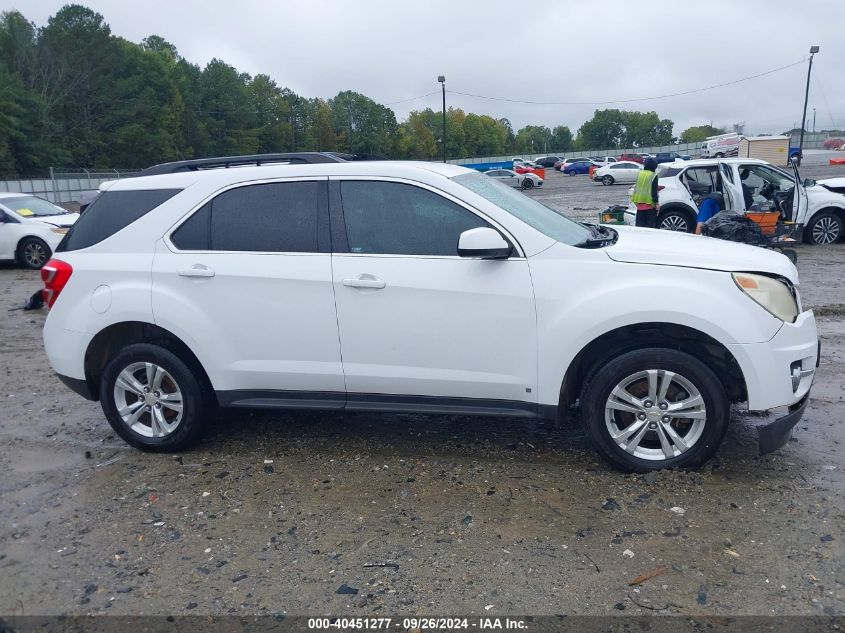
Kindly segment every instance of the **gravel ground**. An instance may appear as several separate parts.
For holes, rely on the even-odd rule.
[[[621,476],[595,457],[578,427],[484,418],[230,411],[218,417],[199,449],[178,456],[144,454],[126,447],[110,430],[97,404],[82,400],[59,383],[47,364],[41,341],[42,312],[9,311],[39,287],[38,274],[0,266],[0,441],[7,447],[0,456],[0,614],[348,614],[382,616],[401,614],[672,614],[698,615],[845,614],[845,481],[843,380],[845,365],[845,246],[798,249],[804,301],[818,311],[823,354],[810,405],[792,440],[780,451],[762,458],[755,455],[755,418],[737,412],[721,453],[700,470]],[[546,189],[532,194],[559,209],[592,220],[608,204],[625,202],[627,186],[606,187],[550,172]],[[807,167],[805,177],[831,175],[831,168]],[[630,582],[642,574],[657,574],[637,586]]]

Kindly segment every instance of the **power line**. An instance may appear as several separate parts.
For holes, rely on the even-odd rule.
[[[388,106],[403,103],[410,101],[413,101],[425,98],[440,92],[439,89],[425,94],[415,97],[389,102],[384,103],[383,105]]]
[[[496,101],[500,101],[512,103],[534,105],[602,105],[648,101],[668,98],[688,95],[736,84],[772,74],[802,64],[807,61],[806,57],[799,61],[760,73],[731,81],[686,91],[656,96],[602,101],[582,101],[578,102],[554,101],[540,101],[522,100],[473,94],[450,90],[446,90],[448,93],[470,97]]]

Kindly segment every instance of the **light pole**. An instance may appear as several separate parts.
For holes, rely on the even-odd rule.
[[[802,119],[802,125],[799,143],[799,151],[797,161],[798,166],[801,165],[803,153],[803,143],[806,124],[806,116],[811,72],[814,54],[819,53],[819,46],[811,46],[810,51],[810,55],[805,93],[805,98]]]
[[[813,111],[813,126],[812,130],[814,134],[816,131],[816,109],[814,106]]]
[[[445,75],[439,75],[438,80],[442,86],[442,140],[443,162],[447,163],[446,133],[446,109],[445,86]]]

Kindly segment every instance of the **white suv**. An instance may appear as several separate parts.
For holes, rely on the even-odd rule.
[[[836,243],[845,235],[845,195],[827,186],[827,181],[801,180],[796,167],[786,171],[759,159],[745,158],[726,158],[722,159],[701,159],[663,164],[658,167],[660,212],[658,218],[658,228],[678,231],[691,232],[695,229],[697,209],[695,199],[713,192],[722,193],[726,208],[739,213],[758,210],[779,210],[786,218],[803,226],[804,242],[822,245]],[[635,224],[635,207],[631,202],[625,216],[628,224]]]
[[[766,250],[717,240],[627,227],[615,229],[579,224],[477,171],[440,163],[368,162],[209,169],[120,180],[101,194],[76,224],[42,272],[50,312],[43,331],[47,356],[65,384],[89,399],[99,399],[111,426],[131,445],[151,451],[176,451],[196,443],[214,406],[332,409],[555,418],[577,404],[591,442],[614,466],[633,471],[699,464],[713,454],[728,429],[731,402],[746,402],[752,411],[785,407],[784,416],[759,431],[763,453],[783,445],[806,407],[818,355],[815,316],[801,307],[796,270],[786,257]]]

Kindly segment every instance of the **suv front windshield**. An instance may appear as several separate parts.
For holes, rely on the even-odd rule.
[[[38,197],[32,196],[19,196],[21,197],[3,198],[0,202],[21,217],[33,217],[38,216],[42,217],[58,215],[68,213],[66,210],[53,204],[48,201]]]
[[[452,177],[454,181],[486,199],[547,236],[568,245],[578,245],[591,238],[592,232],[585,226],[564,216],[513,188],[499,182],[480,173],[470,173]]]

